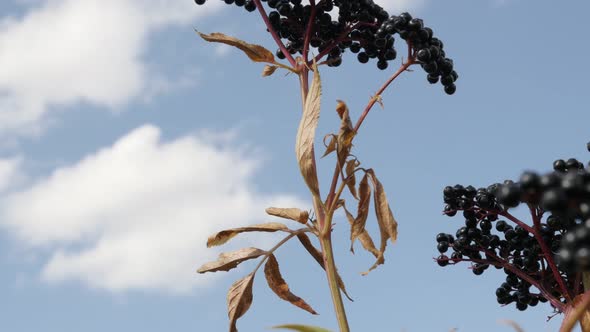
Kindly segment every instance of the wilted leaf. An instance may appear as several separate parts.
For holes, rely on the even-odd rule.
[[[236,324],[237,320],[245,314],[252,304],[253,296],[252,289],[254,277],[254,273],[250,273],[250,274],[234,283],[230,288],[227,295],[228,316],[230,321],[230,332],[237,332]]]
[[[314,150],[314,142],[316,130],[318,124],[320,113],[321,82],[319,72],[317,68],[317,64],[313,63],[314,76],[305,101],[303,113],[298,130],[296,140],[296,155],[301,173],[312,194],[319,199],[319,187],[315,163]]]
[[[324,137],[324,146],[326,147],[326,151],[325,152],[322,156],[322,158],[328,155],[332,152],[336,150],[336,142],[337,138],[336,135],[332,134],[329,134]],[[326,139],[329,135],[330,139],[330,142],[327,144],[325,143]]]
[[[271,207],[266,209],[266,213],[270,215],[275,216],[282,218],[293,220],[303,224],[307,223],[309,216],[309,212],[307,211],[301,210],[297,208],[281,208]]]
[[[234,268],[238,265],[244,261],[256,258],[266,254],[266,251],[256,248],[251,247],[249,248],[244,248],[234,251],[225,253],[221,253],[216,261],[206,263],[200,267],[196,272],[200,273],[222,271],[228,271]]]
[[[359,199],[357,212],[357,216],[354,220],[351,225],[351,251],[353,251],[354,242],[365,230],[366,221],[368,217],[369,207],[370,207],[371,189],[368,183],[368,176],[366,172],[359,184]]]
[[[394,217],[389,205],[383,186],[376,176],[373,170],[371,169],[367,171],[371,177],[373,184],[375,193],[374,195],[374,199],[376,214],[377,218],[380,228],[384,234],[383,236],[390,239],[394,243],[397,239],[397,222]]]
[[[376,257],[379,257],[380,253],[376,248],[372,239],[367,231],[363,228],[362,232],[356,236],[361,243],[364,249],[371,253]],[[355,219],[353,215],[344,207],[347,218],[352,229],[355,222],[358,217]],[[354,253],[353,247],[353,243],[351,241],[351,246],[350,250]]]
[[[337,150],[338,162],[340,167],[344,167],[344,163],[350,152],[352,145],[352,141],[356,133],[355,132],[349,115],[349,111],[346,105],[343,101],[338,100],[337,108],[336,109],[341,119],[341,123],[339,132],[337,136]]]
[[[582,327],[582,330],[585,331],[590,330],[590,291],[574,297],[574,307],[569,306],[565,313],[565,317],[560,328],[559,332],[571,332],[579,321]]]
[[[392,243],[396,241],[397,237],[397,222],[393,216],[382,184],[377,178],[373,170],[371,169],[367,170],[367,172],[370,176],[373,184],[375,194],[374,195],[375,211],[379,227],[381,238],[379,252],[377,259],[373,266],[368,271],[363,273],[364,276],[374,269],[379,265],[384,263],[384,254],[388,239],[392,240]]]
[[[224,230],[210,236],[207,241],[207,247],[211,247],[221,245],[227,242],[234,237],[240,233],[247,232],[274,232],[282,230],[286,230],[289,228],[287,226],[281,223],[273,222],[268,223],[258,224],[255,225],[244,227],[232,229]]]
[[[288,285],[282,277],[280,271],[278,262],[273,254],[269,255],[269,256],[265,265],[264,272],[269,286],[278,297],[300,308],[313,314],[317,314],[305,301],[291,292]]]
[[[320,327],[311,326],[307,325],[293,324],[284,324],[286,325],[274,326],[273,329],[287,329],[302,332],[332,332],[328,330]]]
[[[250,44],[246,42],[230,36],[220,33],[203,34],[197,31],[198,34],[205,40],[211,42],[217,42],[233,46],[238,48],[244,52],[252,61],[258,62],[262,62],[275,63],[274,54],[262,46],[254,44]]]
[[[346,184],[351,194],[354,198],[358,199],[358,197],[356,189],[356,179],[354,170],[359,166],[359,162],[355,159],[352,159],[347,161],[345,169],[345,172],[347,180]]]
[[[512,320],[501,320],[500,323],[510,326],[517,332],[525,332],[524,330],[519,324]]]
[[[323,256],[320,251],[316,249],[314,245],[311,242],[310,238],[304,233],[300,233],[296,236],[304,247],[322,268],[323,269],[325,269],[324,260],[323,261]]]
[[[275,72],[278,67],[279,66],[271,65],[265,65],[265,66],[263,69],[262,76],[265,77],[270,76]]]
[[[299,233],[297,236],[299,240],[304,247],[308,252],[325,271],[325,265],[322,253],[312,244],[308,236],[304,233]],[[339,287],[345,295],[350,301],[353,301],[351,297],[349,296],[347,292],[343,281],[336,270],[337,282]]]

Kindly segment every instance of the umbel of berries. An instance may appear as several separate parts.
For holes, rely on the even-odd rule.
[[[416,18],[406,12],[399,15],[391,15],[372,0],[315,0],[315,6],[303,4],[301,0],[195,0],[196,4],[203,5],[207,1],[223,1],[227,4],[242,7],[250,12],[255,11],[257,2],[266,7],[270,23],[286,46],[286,50],[292,55],[303,55],[306,50],[306,35],[310,47],[314,49],[317,55],[316,60],[325,58],[325,64],[331,67],[337,67],[342,64],[344,54],[348,52],[353,54],[360,63],[375,62],[378,69],[387,70],[390,62],[399,57],[395,44],[396,38],[405,40],[409,48],[407,60],[420,65],[426,73],[427,79],[431,84],[440,82],[448,95],[456,92],[455,83],[459,76],[455,70],[453,60],[446,56],[443,42],[435,36],[433,30],[425,25],[422,19]],[[275,53],[278,58],[283,59],[287,56],[280,49]]]
[[[480,188],[458,185],[445,187],[443,191],[444,213],[448,216],[463,216],[464,224],[453,234],[440,233],[436,236],[437,248],[440,254],[436,260],[440,266],[453,265],[462,262],[470,263],[473,274],[479,275],[491,267],[503,270],[505,278],[495,291],[498,303],[502,305],[515,305],[520,311],[547,301],[558,313],[568,312],[578,298],[590,290],[590,168],[574,158],[560,159],[553,162],[553,171],[544,174],[528,171],[523,173],[517,181],[508,180]],[[529,211],[527,218],[518,218],[512,211],[520,206]],[[587,146],[590,152],[590,142]]]

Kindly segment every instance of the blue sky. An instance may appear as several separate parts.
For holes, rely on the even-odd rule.
[[[197,275],[195,269],[221,252],[204,248],[207,235],[220,229],[270,220],[263,211],[269,205],[311,207],[292,152],[300,114],[297,79],[278,72],[267,78],[260,77],[262,65],[252,63],[239,52],[202,41],[192,31],[223,32],[276,49],[257,16],[214,0],[199,8],[189,1],[125,0],[7,0],[0,3],[0,307],[2,331],[224,331],[227,327],[225,296],[230,285],[253,267],[250,263],[228,273]],[[399,224],[399,241],[388,249],[386,264],[364,278],[360,275],[373,261],[361,250],[354,256],[348,252],[347,222],[339,219],[335,232],[336,260],[354,302],[346,304],[353,331],[512,331],[498,320],[515,319],[526,331],[556,331],[560,317],[544,322],[552,309],[541,305],[523,312],[497,305],[493,291],[503,280],[502,272],[488,271],[477,278],[463,265],[441,268],[431,260],[436,254],[434,237],[439,231],[453,232],[462,221],[441,216],[443,186],[458,183],[481,186],[517,176],[526,169],[547,171],[554,159],[574,157],[588,161],[585,143],[590,140],[588,79],[590,68],[586,63],[589,3],[581,1],[566,2],[511,0],[378,1],[394,14],[406,9],[423,19],[441,38],[460,75],[457,94],[447,97],[440,85],[430,86],[420,69],[403,75],[383,96],[385,109],[374,108],[355,142],[355,153],[366,167],[373,167],[384,185]],[[295,242],[277,252],[284,277],[293,289],[321,314],[313,317],[274,297],[261,274],[255,281],[254,304],[238,325],[241,331],[261,331],[273,325],[296,322],[336,329],[324,275]],[[377,70],[375,64],[361,65],[348,55],[339,69],[323,68],[323,110],[317,136],[338,130],[338,118],[333,111],[337,98],[347,102],[355,119],[369,98],[390,73]],[[277,238],[272,236],[243,236],[226,248],[256,245],[269,249]],[[325,186],[334,160],[321,160],[320,171]]]

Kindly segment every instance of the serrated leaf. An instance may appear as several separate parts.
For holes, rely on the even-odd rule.
[[[336,151],[336,142],[337,138],[336,135],[332,134],[329,134],[325,136],[323,141],[326,148],[326,150],[322,156],[321,158],[325,157],[326,156],[335,151]],[[328,136],[330,136],[330,140],[328,144],[325,143],[325,141]]]
[[[250,44],[234,37],[228,36],[222,33],[218,33],[204,34],[196,31],[200,36],[200,37],[209,42],[216,42],[225,44],[236,47],[241,50],[253,61],[258,62],[262,62],[275,63],[274,54],[262,46],[254,44]]]
[[[336,109],[338,114],[341,119],[341,123],[338,135],[337,136],[337,145],[336,149],[338,158],[338,162],[340,167],[344,167],[344,163],[349,154],[352,147],[352,141],[356,133],[354,130],[353,125],[351,121],[348,108],[344,102],[340,100],[338,100],[337,108]]]
[[[253,299],[252,289],[254,277],[254,273],[250,273],[245,277],[235,282],[230,288],[227,295],[228,316],[230,321],[230,325],[229,332],[237,332],[236,324],[238,319],[244,315],[251,306]]]
[[[249,248],[244,248],[234,251],[225,253],[221,253],[216,261],[206,263],[201,266],[196,272],[200,273],[223,271],[228,271],[234,268],[241,263],[247,260],[253,259],[261,256],[266,254],[266,251],[256,248],[251,247]]]
[[[325,266],[324,259],[322,254],[311,242],[310,238],[304,233],[300,233],[296,236],[300,242],[308,252],[325,271]],[[338,286],[345,295],[350,301],[353,301],[351,297],[348,294],[346,290],[345,285],[343,281],[336,270],[337,282]]]
[[[373,184],[374,194],[374,200],[375,212],[379,227],[381,237],[380,238],[380,243],[379,254],[376,261],[370,269],[362,274],[365,275],[376,268],[379,265],[384,263],[384,254],[387,244],[387,240],[391,240],[393,244],[397,238],[397,222],[393,216],[392,212],[389,206],[385,192],[381,183],[377,178],[373,170],[369,169],[367,172],[371,178]]]
[[[274,222],[259,224],[254,225],[245,227],[224,230],[214,234],[208,238],[207,243],[207,248],[224,244],[230,240],[237,235],[244,232],[274,232],[282,230],[286,230],[289,228],[287,226],[281,223]]]
[[[270,215],[282,218],[287,219],[293,220],[303,224],[307,224],[309,216],[309,211],[301,210],[297,208],[282,208],[270,207],[266,209],[266,213]]]
[[[263,69],[262,76],[264,77],[271,76],[278,68],[278,66],[272,65],[265,65],[265,67]]]
[[[313,314],[318,314],[305,301],[291,292],[289,287],[281,275],[278,262],[273,254],[269,255],[269,256],[265,265],[264,271],[267,282],[272,291],[280,298],[300,308]]]
[[[355,159],[351,159],[346,162],[345,172],[346,176],[346,184],[352,196],[356,199],[358,199],[358,198],[356,187],[356,183],[355,170],[359,165],[359,161]]]
[[[317,68],[317,64],[314,61],[313,68],[314,76],[305,101],[303,113],[299,126],[296,139],[296,146],[295,150],[297,159],[301,173],[308,187],[315,198],[319,200],[319,187],[314,154],[314,143],[315,135],[319,119],[320,113],[321,81],[319,72]]]
[[[271,327],[274,329],[286,329],[301,332],[330,332],[332,331],[319,327],[306,325],[294,324],[284,324],[286,325],[282,325]]]

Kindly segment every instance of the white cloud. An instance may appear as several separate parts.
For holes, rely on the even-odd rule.
[[[175,292],[189,291],[210,281],[209,277],[196,275],[195,270],[201,263],[214,258],[218,253],[204,246],[208,235],[221,229],[270,220],[264,213],[264,208],[272,205],[295,206],[302,203],[287,195],[263,195],[252,189],[252,180],[259,161],[246,155],[246,151],[229,148],[225,142],[213,142],[205,136],[187,136],[168,142],[161,142],[159,128],[147,125],[131,132],[112,145],[86,157],[73,165],[55,170],[49,177],[39,180],[27,189],[5,197],[0,203],[0,223],[14,234],[23,246],[50,253],[42,272],[43,279],[52,282],[76,280],[93,287],[115,291],[134,289],[154,289]]]
[[[426,0],[376,0],[375,2],[380,5],[384,7],[388,11],[390,15],[396,15],[404,11],[408,10],[408,11],[422,8],[426,4]]]
[[[8,188],[17,183],[24,177],[19,171],[19,166],[21,165],[22,159],[18,157],[7,159],[0,159],[0,193]]]
[[[142,58],[149,35],[159,28],[177,24],[189,24],[195,19],[211,13],[221,7],[222,3],[214,0],[206,6],[197,7],[192,1],[138,0],[46,0],[33,7],[22,17],[0,17],[0,109],[0,132],[37,132],[43,127],[42,122],[53,105],[61,105],[84,101],[113,108],[117,108],[140,94],[153,76]]]

